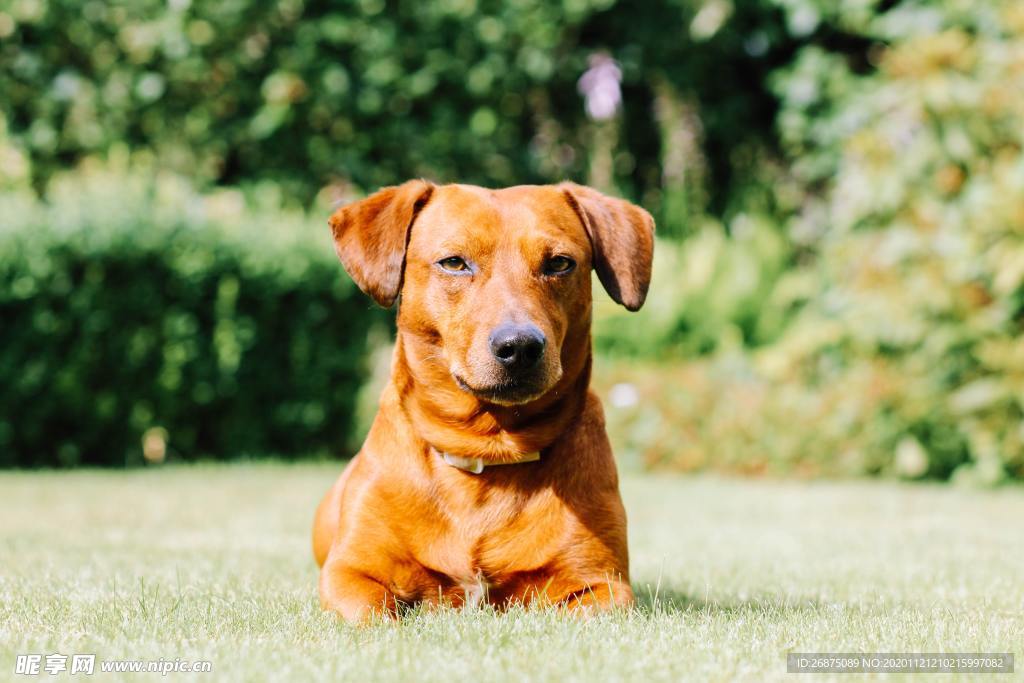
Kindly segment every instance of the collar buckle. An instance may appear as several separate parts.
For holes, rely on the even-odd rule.
[[[487,466],[512,465],[537,461],[540,460],[540,451],[522,454],[520,459],[510,462],[485,463],[483,459],[478,457],[474,458],[463,457],[457,456],[447,452],[437,451],[448,465],[472,474],[481,474]]]

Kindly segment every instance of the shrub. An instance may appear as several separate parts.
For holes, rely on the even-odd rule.
[[[325,222],[278,210],[273,199],[245,200],[237,191],[201,196],[178,178],[131,169],[118,172],[94,168],[56,179],[43,202],[24,192],[0,195],[0,397],[0,466],[124,465],[150,458],[230,458],[271,453],[285,457],[331,451],[347,445],[357,391],[363,378],[367,328],[384,316],[346,279],[334,255]]]
[[[858,74],[847,61],[810,46],[777,83],[783,105],[778,124],[793,162],[791,186],[803,191],[789,231],[796,248],[815,256],[782,276],[761,300],[766,311],[789,311],[789,322],[778,339],[754,349],[722,348],[716,356],[672,369],[640,370],[621,395],[637,399],[641,412],[627,400],[608,420],[621,445],[648,464],[690,469],[713,467],[752,472],[852,473],[952,479],[985,484],[1024,478],[1024,129],[1024,10],[1019,3],[903,3],[882,15],[849,24],[865,38],[892,43],[872,49],[876,70]]]
[[[878,72],[862,77],[845,76],[845,85],[829,90],[816,88],[802,59],[781,87],[787,101],[782,116],[785,138],[796,149],[815,147],[827,180],[821,197],[812,197],[796,225],[818,222],[828,227],[815,246],[821,255],[812,268],[792,276],[809,284],[808,304],[778,346],[762,358],[762,368],[774,382],[797,382],[812,387],[842,386],[859,376],[873,375],[873,400],[861,403],[857,416],[864,450],[890,454],[891,467],[907,475],[968,478],[988,482],[1024,475],[1024,347],[1021,342],[1024,329],[1024,133],[1019,117],[1024,108],[1024,10],[1018,3],[970,5],[950,0],[927,9],[907,7],[900,17],[876,18],[865,30],[872,35],[899,39],[877,55]],[[796,112],[809,106],[793,93],[819,93],[821,114],[812,123]]]
[[[773,341],[784,326],[788,313],[785,309],[766,306],[767,300],[792,255],[776,224],[762,216],[740,214],[731,222],[729,234],[716,222],[708,220],[685,241],[659,240],[656,246],[652,281],[645,306],[638,312],[630,313],[607,297],[595,279],[594,344],[596,351],[618,356],[636,356],[669,360],[708,354],[723,348],[752,347]]]
[[[271,180],[280,183],[301,206],[328,184],[368,191],[413,177],[498,185],[586,177],[591,129],[575,86],[594,51],[609,51],[623,66],[622,145],[614,150],[615,183],[653,208],[662,187],[661,158],[666,153],[652,109],[657,82],[672,83],[685,97],[699,101],[701,135],[719,152],[711,160],[709,190],[719,208],[727,202],[733,179],[747,177],[750,153],[770,134],[774,103],[763,77],[791,49],[773,2],[746,3],[663,0],[640,3],[592,0],[390,2],[367,0],[332,3],[295,0],[138,0],[128,3],[27,0],[0,5],[0,118],[5,118],[18,150],[29,157],[36,185],[82,157],[122,147],[158,156],[163,165],[224,186]],[[669,116],[661,125],[685,134],[688,127]]]
[[[658,470],[723,472],[728,474],[808,477],[827,476],[900,475],[892,466],[892,452],[877,448],[865,431],[888,437],[899,425],[879,414],[871,424],[861,421],[885,387],[877,387],[878,377],[869,373],[851,374],[844,385],[828,385],[812,388],[798,382],[774,382],[758,369],[754,356],[737,349],[684,363],[656,363],[626,359],[605,359],[595,364],[595,386],[605,399],[605,411],[610,437],[618,457],[633,465]]]

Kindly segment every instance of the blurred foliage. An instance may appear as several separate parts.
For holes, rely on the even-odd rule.
[[[778,192],[795,194],[789,228],[791,248],[810,254],[761,293],[763,315],[785,316],[781,335],[749,350],[720,344],[713,357],[677,369],[638,370],[636,414],[613,411],[613,431],[648,463],[691,469],[711,465],[749,472],[878,473],[910,477],[949,477],[984,484],[1024,477],[1024,131],[1024,6],[1019,3],[908,3],[852,26],[879,42],[870,53],[876,68],[859,75],[845,59],[810,46],[774,81],[783,103],[779,118],[781,138],[792,160],[791,176]],[[751,287],[728,284],[733,262],[718,258],[720,312],[743,320],[736,307]],[[655,288],[654,311],[680,304],[656,299],[693,296],[690,288]],[[686,281],[685,268],[671,267],[667,280]],[[761,249],[763,263],[777,263],[773,249]],[[626,331],[605,346],[632,339]],[[726,253],[743,253],[737,242]]]
[[[621,130],[612,162],[618,188],[659,212],[663,187],[669,195],[696,194],[664,218],[664,230],[683,231],[686,217],[711,206],[720,213],[755,184],[753,160],[770,140],[775,103],[766,77],[792,50],[781,12],[773,2],[733,3],[729,0],[661,0],[639,3],[610,0],[440,0],[435,2],[356,0],[334,3],[311,0],[134,0],[12,0],[0,6],[0,108],[17,151],[30,160],[33,184],[41,191],[48,177],[85,156],[125,147],[208,183],[237,184],[270,179],[285,188],[288,199],[304,206],[322,188],[345,198],[414,177],[492,185],[587,179],[588,151],[595,136],[610,132],[587,121],[576,83],[593,52],[608,51],[623,67],[624,114],[613,125]],[[707,182],[695,189],[699,177],[682,177],[686,164],[707,165]],[[685,144],[696,135],[708,150],[707,163],[680,153],[701,150]]]
[[[363,379],[367,327],[386,318],[343,276],[324,224],[278,208],[270,191],[248,202],[235,190],[201,196],[177,176],[134,168],[114,171],[88,167],[73,176],[56,178],[44,203],[25,191],[0,193],[0,386],[0,466],[122,465],[162,459],[233,458],[274,452],[290,458],[340,449],[349,435],[356,393]]]
[[[868,474],[955,479],[986,484],[1024,476],[1024,114],[1024,10],[1021,3],[992,0],[562,0],[316,1],[186,0],[124,2],[13,0],[0,8],[0,211],[4,227],[2,378],[18,390],[4,395],[0,452],[28,453],[23,444],[42,444],[38,462],[99,462],[95,443],[138,457],[140,435],[164,428],[182,454],[324,449],[355,437],[371,412],[376,385],[358,386],[365,363],[386,369],[386,355],[364,360],[367,343],[351,322],[385,319],[340,279],[324,232],[282,207],[330,204],[414,176],[497,185],[575,179],[636,199],[656,215],[660,237],[650,298],[639,314],[627,314],[599,294],[595,306],[596,381],[608,395],[609,425],[618,449],[651,466],[761,473]],[[595,57],[607,54],[621,66],[621,111],[604,121],[588,120],[576,83]],[[123,167],[172,169],[204,193],[165,176],[62,175],[63,168],[104,156]],[[237,337],[237,360],[223,367],[221,343]],[[141,315],[145,344],[122,332]],[[178,255],[193,250],[203,265],[184,267]],[[100,374],[129,378],[104,390]],[[340,343],[313,349],[314,334]],[[222,314],[236,332],[216,332]],[[67,435],[86,434],[84,451]]]
[[[605,400],[605,414],[611,441],[618,457],[636,466],[691,472],[709,470],[744,475],[798,476],[803,477],[878,474],[894,474],[891,451],[863,448],[863,428],[885,429],[887,425],[858,423],[878,395],[869,376],[847,377],[847,384],[812,387],[796,382],[775,382],[761,373],[750,354],[736,350],[684,363],[666,363],[606,358],[595,364],[595,385]],[[872,417],[888,422],[885,414]]]
[[[717,222],[709,220],[684,242],[659,240],[656,246],[652,282],[647,301],[639,312],[630,313],[599,291],[602,287],[595,276],[594,349],[608,354],[634,356],[654,355],[667,360],[710,353],[720,349],[759,345],[778,338],[786,319],[785,312],[777,309],[765,310],[765,295],[774,285],[787,266],[790,255],[789,247],[775,225],[764,218],[741,215],[731,222],[731,237]]]
[[[845,401],[852,418],[851,436],[867,451],[895,453],[894,468],[908,475],[956,476],[994,482],[1009,474],[1024,476],[1024,363],[1024,143],[1024,4],[947,2],[909,10],[901,17],[880,17],[866,26],[874,35],[902,37],[877,55],[878,71],[865,78],[830,78],[832,91],[813,120],[806,118],[807,101],[787,102],[781,117],[784,140],[810,163],[794,167],[806,184],[828,177],[821,202],[807,201],[794,226],[803,235],[809,222],[827,226],[818,240],[819,259],[808,270],[790,275],[781,285],[807,298],[808,303],[777,347],[765,352],[760,365],[772,381],[813,386],[843,385],[868,377],[871,400]],[[785,94],[798,91],[820,56],[809,52],[779,84]]]

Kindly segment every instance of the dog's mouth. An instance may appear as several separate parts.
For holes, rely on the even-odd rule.
[[[451,373],[460,389],[475,396],[484,401],[501,405],[518,405],[530,402],[543,395],[545,389],[542,382],[535,378],[511,379],[495,384],[480,387],[471,385],[464,379],[456,373]]]

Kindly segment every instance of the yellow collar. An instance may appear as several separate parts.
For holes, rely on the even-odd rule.
[[[451,466],[469,473],[476,474],[482,473],[485,467],[501,465],[511,465],[532,462],[540,460],[540,451],[522,454],[518,460],[507,462],[491,462],[485,463],[484,459],[478,457],[474,458],[461,457],[445,452],[437,451],[445,462]]]

